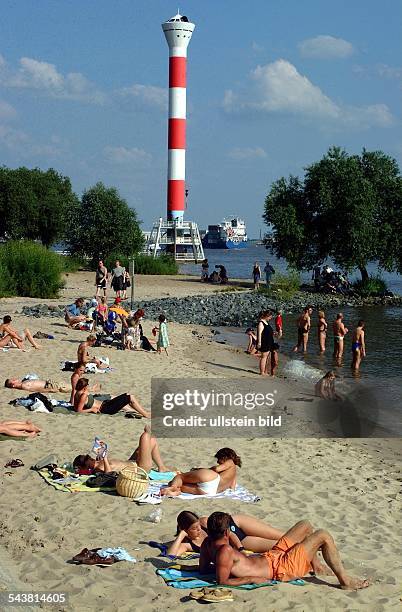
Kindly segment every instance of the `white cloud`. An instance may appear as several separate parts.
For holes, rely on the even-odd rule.
[[[383,78],[400,80],[402,77],[402,67],[393,67],[386,64],[376,64],[376,71],[379,76]]]
[[[303,57],[307,57],[323,59],[342,58],[346,58],[353,54],[354,50],[353,45],[349,42],[341,38],[337,38],[329,35],[320,35],[313,38],[307,39],[299,43],[298,47],[300,52]]]
[[[247,147],[243,148],[237,147],[229,150],[229,157],[236,160],[242,160],[260,158],[266,158],[267,154],[263,148],[259,147]]]
[[[13,153],[23,159],[41,158],[52,159],[59,157],[61,152],[60,149],[53,144],[40,144],[33,142],[30,136],[25,132],[19,129],[15,129],[4,125],[0,125],[0,144]]]
[[[128,148],[121,146],[108,146],[103,149],[104,156],[107,160],[117,164],[144,164],[148,165],[152,158],[151,154],[142,149],[136,148]]]
[[[131,85],[133,86],[122,88],[116,92],[123,97],[134,99],[143,104],[150,107],[155,107],[163,110],[167,110],[168,100],[168,91],[164,88],[154,86],[138,84]]]
[[[16,117],[17,113],[13,106],[12,106],[8,103],[5,101],[0,99],[0,120],[7,120],[12,119]]]
[[[223,107],[227,113],[250,112],[263,113],[285,113],[316,120],[366,127],[372,125],[383,127],[393,124],[393,116],[385,104],[357,107],[337,104],[305,76],[299,73],[295,66],[285,60],[281,59],[264,66],[259,66],[250,73],[252,84],[239,93],[227,89],[224,96]]]
[[[11,88],[21,88],[38,90],[54,98],[67,99],[92,103],[101,104],[105,102],[105,94],[103,93],[81,73],[73,72],[64,75],[58,71],[55,65],[50,63],[26,57],[22,57],[19,62],[19,68],[14,70],[8,67],[4,59],[0,55],[0,82],[5,86]]]
[[[225,93],[224,108],[228,111],[245,108],[266,112],[287,112],[306,115],[318,115],[336,117],[339,112],[337,105],[333,102],[316,86],[311,83],[308,78],[300,74],[294,66],[287,61],[282,59],[264,66],[259,66],[251,72],[251,78],[254,82],[254,99],[243,97],[239,98],[231,89]]]

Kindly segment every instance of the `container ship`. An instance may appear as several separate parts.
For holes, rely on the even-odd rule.
[[[247,247],[248,240],[245,221],[235,216],[228,219],[230,220],[225,219],[220,223],[216,225],[209,225],[207,230],[202,239],[203,247],[207,249],[226,249],[243,248]]]

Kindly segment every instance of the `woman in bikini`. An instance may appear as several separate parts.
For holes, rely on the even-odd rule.
[[[87,378],[80,378],[77,382],[75,387],[74,404],[74,408],[76,412],[85,413],[100,413],[112,415],[123,409],[127,412],[136,413],[146,418],[150,418],[150,413],[145,410],[134,396],[126,393],[113,397],[107,400],[101,401],[95,398],[90,392],[89,382]]]
[[[326,349],[326,339],[328,324],[326,320],[324,311],[320,310],[318,313],[318,339],[320,351],[320,355],[324,353]]]
[[[231,448],[223,448],[216,453],[217,465],[210,468],[197,468],[185,473],[178,474],[166,487],[161,489],[161,495],[173,497],[185,493],[189,493],[197,495],[214,495],[227,489],[234,489],[236,485],[237,466],[241,468],[241,459]]]
[[[281,538],[284,532],[278,530],[254,517],[242,514],[231,515],[230,534],[230,543],[232,547],[240,551],[245,549],[260,553],[265,552],[272,549],[277,540]],[[195,513],[188,511],[182,511],[177,518],[177,531],[175,540],[171,543],[166,553],[175,556],[179,556],[187,552],[200,552],[201,545],[208,535],[207,524],[208,516],[198,517]]]

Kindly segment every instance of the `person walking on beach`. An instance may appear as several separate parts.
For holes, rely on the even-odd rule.
[[[129,273],[125,268],[125,271],[123,277],[123,294],[122,299],[125,300],[127,299],[127,289],[131,287],[131,278]]]
[[[99,260],[95,276],[96,294],[95,296],[97,300],[103,291],[103,297],[107,297],[107,277],[108,273],[107,269],[102,260]]]
[[[352,340],[352,363],[351,365],[353,372],[357,373],[359,370],[362,358],[366,357],[365,340],[365,324],[364,320],[359,320],[355,330],[354,329]]]
[[[266,280],[266,286],[269,290],[272,277],[272,276],[275,272],[274,268],[270,265],[269,261],[267,261],[265,266],[264,269]]]
[[[307,353],[307,349],[310,327],[311,329],[311,315],[314,309],[310,306],[306,306],[301,314],[297,320],[298,339],[297,343],[293,349],[293,352],[298,352],[301,348],[303,353]]]
[[[120,265],[120,261],[116,259],[115,266],[112,272],[111,285],[114,290],[116,294],[116,297],[121,298],[121,294],[123,290],[125,272],[125,268]]]
[[[269,322],[272,318],[272,311],[266,310],[260,313],[257,329],[257,350],[260,351],[260,365],[259,367],[261,376],[267,376],[271,365],[270,354],[274,344],[273,335],[273,330]]]
[[[318,313],[318,340],[319,344],[320,354],[324,353],[326,349],[326,339],[328,324],[326,320],[324,311],[320,310]]]
[[[253,276],[254,290],[258,291],[260,281],[261,279],[261,269],[259,263],[256,261],[253,268],[252,273]]]
[[[343,313],[339,313],[336,315],[336,319],[333,323],[334,347],[333,357],[337,364],[337,365],[341,365],[342,358],[344,350],[344,337],[348,332],[348,328],[345,327],[343,320]]]

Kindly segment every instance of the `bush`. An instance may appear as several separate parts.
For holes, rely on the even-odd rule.
[[[39,298],[56,298],[63,285],[61,277],[63,270],[60,256],[37,243],[25,241],[10,241],[0,247],[0,296],[23,296]]]
[[[178,273],[178,266],[175,260],[170,255],[162,255],[156,258],[147,255],[139,254],[134,256],[135,262],[135,274],[148,275],[174,275]],[[129,257],[116,253],[112,253],[106,258],[105,263],[109,273],[114,267],[116,259],[121,262],[119,263],[129,271]]]
[[[363,281],[359,280],[353,283],[353,287],[358,294],[363,297],[380,296],[387,292],[387,286],[385,281],[379,276],[370,276],[369,278]]]
[[[268,290],[265,285],[259,287],[259,291],[271,295],[280,294],[280,297],[287,299],[291,298],[299,291],[300,287],[300,275],[296,272],[288,272],[287,274],[283,274],[277,273],[272,276],[271,286]]]
[[[82,258],[75,256],[63,255],[59,255],[60,257],[63,272],[68,273],[73,273],[78,271],[81,269],[88,269],[89,265],[88,261]]]

